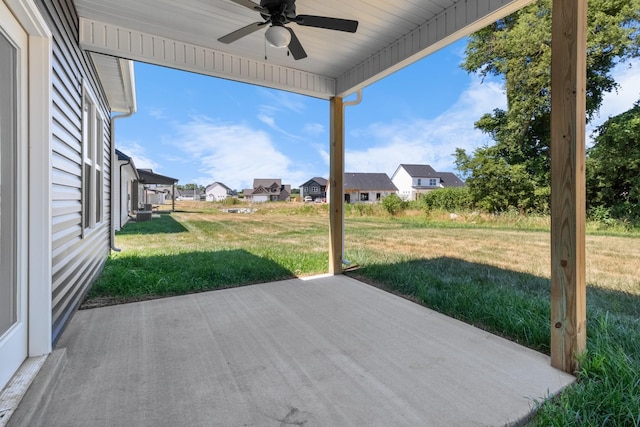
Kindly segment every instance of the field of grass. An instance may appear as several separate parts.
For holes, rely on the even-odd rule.
[[[546,217],[495,216],[466,213],[453,216],[444,212],[408,212],[398,217],[390,217],[377,207],[359,205],[347,207],[345,226],[345,258],[358,267],[347,274],[545,353],[549,353],[549,221]],[[85,307],[255,283],[326,272],[328,267],[328,211],[326,205],[293,203],[256,206],[252,214],[226,213],[218,203],[180,203],[175,214],[163,214],[149,222],[128,224],[117,236],[115,244],[123,250],[111,255],[99,280],[89,293]],[[640,426],[640,236],[638,232],[604,228],[597,224],[588,224],[587,257],[588,352],[582,356],[578,382],[559,396],[541,405],[530,425],[585,426]]]

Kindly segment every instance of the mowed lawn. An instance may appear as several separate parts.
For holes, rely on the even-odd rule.
[[[345,224],[345,258],[358,267],[347,273],[355,277],[545,353],[549,353],[549,315],[550,238],[547,220],[511,219],[502,221],[467,215],[430,217],[418,211],[392,218],[380,209],[348,209]],[[123,251],[111,255],[100,278],[88,295],[83,308],[276,280],[297,276],[324,273],[328,270],[328,210],[326,205],[294,203],[256,205],[254,213],[230,213],[222,211],[239,207],[202,202],[184,202],[177,205],[177,212],[161,214],[149,222],[128,224],[116,237],[116,245]],[[640,426],[640,234],[630,233],[613,235],[591,234],[587,235],[587,255],[588,353],[581,356],[582,366],[578,383],[560,396],[542,405],[531,423],[535,425],[619,425]]]

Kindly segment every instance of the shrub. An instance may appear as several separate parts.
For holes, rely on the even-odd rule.
[[[467,187],[461,187],[455,188],[444,188],[431,191],[421,196],[420,201],[422,205],[427,211],[434,210],[445,210],[450,212],[464,210],[470,210],[473,208],[472,197]]]
[[[382,199],[382,206],[389,214],[394,215],[404,210],[407,204],[396,194],[390,194]]]
[[[226,197],[222,202],[223,205],[227,205],[229,206],[233,205],[237,205],[241,203],[239,199],[234,197]]]

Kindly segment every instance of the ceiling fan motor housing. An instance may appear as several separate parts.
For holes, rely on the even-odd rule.
[[[285,24],[294,21],[296,16],[295,0],[261,0],[260,3],[261,7],[269,11],[269,15],[261,13],[263,19],[267,20],[271,19],[273,23]]]

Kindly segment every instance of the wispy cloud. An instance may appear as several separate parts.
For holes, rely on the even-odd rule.
[[[634,60],[626,63],[618,64],[614,69],[612,73],[614,79],[620,86],[619,90],[605,94],[602,105],[598,114],[587,127],[587,139],[591,143],[591,137],[594,130],[609,118],[622,113],[632,108],[634,103],[640,99],[640,60]]]
[[[145,169],[152,169],[157,172],[161,170],[160,164],[153,160],[145,148],[135,141],[128,141],[121,142],[119,141],[117,147],[120,151],[129,156],[132,157],[136,168]]]
[[[278,91],[273,91],[264,89],[260,89],[259,94],[267,100],[266,104],[270,105],[279,110],[287,110],[299,113],[303,112],[305,109],[304,97],[301,95],[293,94],[288,92]]]
[[[473,127],[475,123],[484,113],[488,113],[497,108],[506,108],[506,98],[500,83],[490,82],[480,83],[479,79],[473,78],[466,90],[462,92],[457,101],[440,115],[432,119],[399,120],[392,123],[375,123],[364,129],[355,130],[347,139],[345,156],[346,170],[353,172],[385,172],[391,175],[400,163],[429,164],[437,170],[450,171],[454,169],[453,154],[456,148],[463,148],[469,152],[489,142],[489,137]],[[357,145],[360,140],[365,140],[366,149],[350,148],[350,144]]]
[[[306,123],[303,128],[303,130],[307,135],[312,136],[318,136],[322,134],[325,130],[324,126],[322,124],[316,123]]]
[[[244,124],[218,122],[209,118],[200,116],[178,126],[175,145],[184,150],[196,168],[191,177],[187,178],[188,182],[195,182],[202,185],[207,185],[215,181],[221,181],[232,188],[240,189],[250,187],[254,178],[281,178],[284,184],[290,184],[294,187],[307,180],[309,172],[305,167],[294,164],[287,155],[277,150],[269,134],[263,131],[254,129]]]
[[[169,117],[162,108],[150,108],[147,110],[147,114],[152,117],[158,120],[165,120]]]

